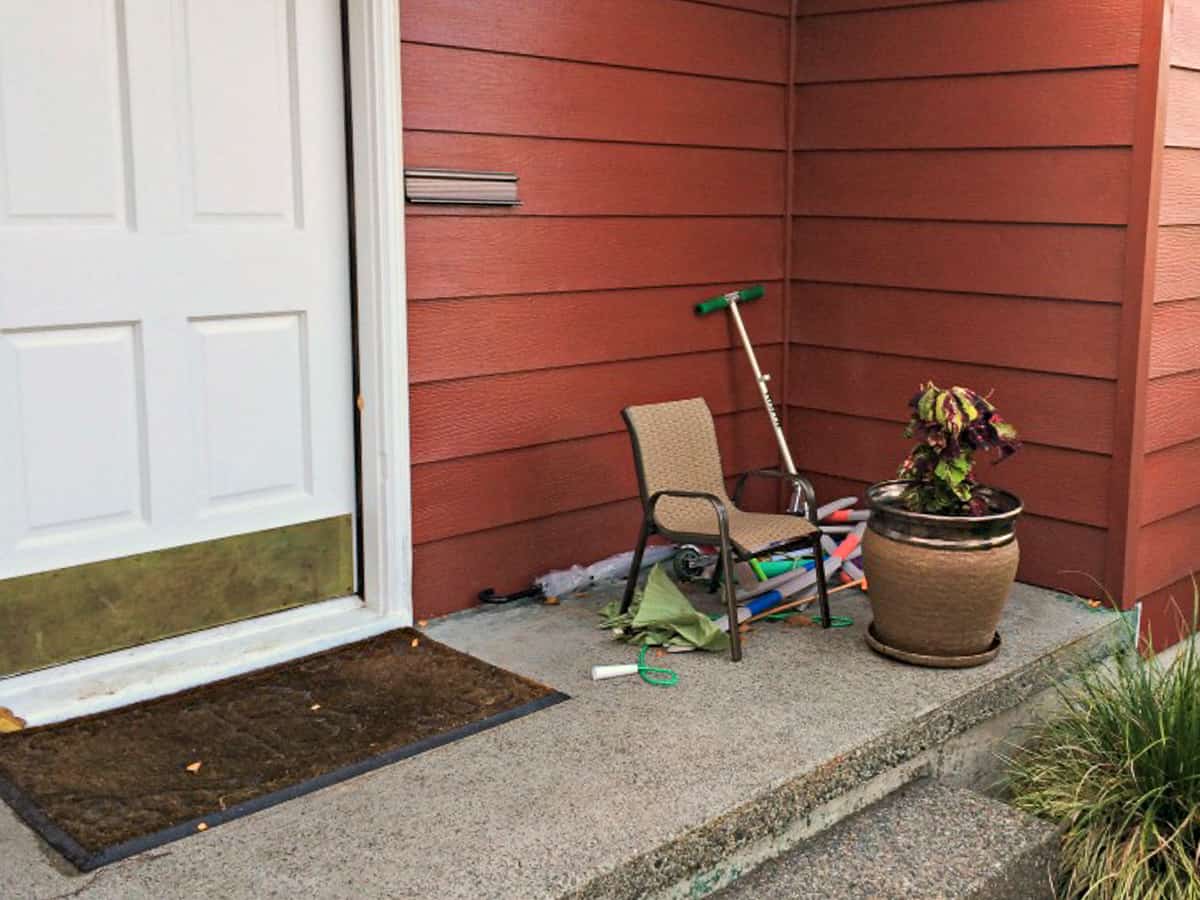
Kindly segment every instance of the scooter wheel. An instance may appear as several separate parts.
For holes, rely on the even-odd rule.
[[[692,545],[683,545],[676,553],[672,560],[673,570],[677,578],[682,581],[693,581],[701,579],[707,560],[698,548]]]

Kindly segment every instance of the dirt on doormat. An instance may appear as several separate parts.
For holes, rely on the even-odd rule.
[[[88,870],[379,767],[566,699],[554,690],[430,640],[411,629],[402,629],[300,660],[132,706],[62,723],[0,736],[0,794],[21,817],[78,867]]]

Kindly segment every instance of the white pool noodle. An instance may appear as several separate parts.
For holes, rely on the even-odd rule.
[[[870,510],[849,510],[846,519],[842,520],[840,518],[839,522],[864,522],[869,520],[870,516]]]
[[[857,564],[848,559],[843,561],[842,567],[842,571],[850,577],[851,581],[858,581],[865,578],[865,573]]]
[[[729,618],[727,613],[718,619],[714,620],[713,624],[722,631],[729,632]],[[739,606],[737,611],[738,615],[738,623],[740,624],[752,615],[751,611],[743,606]]]
[[[815,569],[798,573],[787,583],[776,588],[783,596],[785,600],[789,597],[814,586],[817,580]],[[840,558],[831,557],[824,562],[824,571],[827,579],[831,578],[841,567],[843,562]]]

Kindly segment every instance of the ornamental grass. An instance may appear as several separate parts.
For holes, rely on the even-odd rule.
[[[1168,665],[1130,651],[1060,688],[1063,707],[1035,729],[1032,741],[1013,754],[1010,773],[1013,801],[1019,808],[1063,825],[1061,895],[1066,898],[1200,900],[1200,652],[1191,640]]]

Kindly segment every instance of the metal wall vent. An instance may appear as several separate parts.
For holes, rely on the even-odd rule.
[[[495,206],[519,206],[520,202],[517,193],[517,175],[513,173],[460,171],[433,169],[405,169],[405,193],[407,201],[413,203],[486,205]]]

